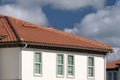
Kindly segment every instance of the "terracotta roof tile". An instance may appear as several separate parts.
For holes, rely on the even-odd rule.
[[[113,69],[118,67],[118,64],[120,64],[120,60],[114,60],[116,61],[109,62],[107,63],[106,68],[109,69]]]
[[[13,31],[11,30],[10,25],[9,25],[4,17],[0,17],[0,35],[7,36],[0,42],[7,42],[16,41],[17,40],[15,36],[14,35]]]
[[[101,50],[112,51],[112,48],[107,44],[106,44],[92,40],[82,37],[78,36],[65,32],[51,28],[43,26],[39,26],[22,20],[17,19],[12,17],[1,15],[0,16],[0,35],[6,35],[8,36],[0,41],[1,42],[6,42],[19,41],[33,43],[37,43],[41,44],[45,45],[44,44],[56,46],[65,46],[70,47],[90,49]]]

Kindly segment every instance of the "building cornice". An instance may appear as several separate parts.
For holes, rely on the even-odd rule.
[[[104,51],[100,50],[94,50],[96,49],[92,50],[94,49],[89,49],[74,47],[60,46],[44,45],[42,44],[29,43],[17,42],[8,42],[10,43],[6,42],[8,43],[0,43],[0,48],[8,48],[12,47],[10,48],[15,47],[24,47],[27,43],[27,47],[26,48],[40,49],[51,50],[62,51],[75,52],[83,53],[96,54],[105,55],[109,52],[102,50]]]

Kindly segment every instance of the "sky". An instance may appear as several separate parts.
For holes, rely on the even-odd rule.
[[[11,16],[28,21],[39,25],[43,25],[51,27],[65,31],[71,33],[81,36],[83,36],[91,39],[110,44],[113,48],[120,48],[120,0],[68,0],[70,1],[66,0],[0,0],[0,14],[4,14],[10,16]]]

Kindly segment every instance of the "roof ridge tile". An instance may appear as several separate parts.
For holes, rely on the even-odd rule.
[[[0,31],[3,30],[5,31],[3,32],[2,33],[2,34],[8,36],[3,39],[5,40],[9,40],[7,41],[11,40],[14,41],[12,40],[16,40],[14,36],[12,35],[14,34],[9,27],[9,25],[7,23],[5,18],[1,18],[0,21],[2,26]]]
[[[15,38],[16,36],[17,41],[21,41],[21,40],[17,32],[9,19],[9,17],[7,15],[5,18],[7,23],[11,29],[14,34]]]
[[[8,27],[6,28],[10,28],[14,34],[10,35],[9,36],[9,40],[3,40],[3,42],[6,41],[10,41],[16,40],[14,39],[13,39],[15,36],[17,42],[18,41],[23,41],[35,43],[46,43],[50,45],[55,45],[57,44],[58,46],[65,45],[63,46],[75,47],[84,48],[91,49],[104,50],[108,52],[108,51],[112,51],[112,48],[108,45],[101,42],[98,42],[94,40],[90,40],[90,39],[72,34],[66,32],[51,28],[52,27],[40,26],[39,26],[35,24],[33,24],[29,22],[22,20],[7,16],[2,15],[0,16],[4,16],[4,18],[6,21],[7,22],[2,24],[6,24],[4,25]]]

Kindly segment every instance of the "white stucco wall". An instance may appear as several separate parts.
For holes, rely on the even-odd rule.
[[[20,70],[21,72],[20,67],[20,63],[19,65],[20,61],[20,55],[19,57],[20,52],[20,48],[1,48],[0,51],[0,80],[13,80],[20,79]]]
[[[90,80],[92,79],[88,79],[87,74],[87,60],[88,56],[92,56],[95,57],[95,75],[94,80],[105,80],[104,65],[104,56],[98,55],[89,54],[81,53],[75,53],[65,52],[61,52],[46,50],[47,51],[42,50],[30,49],[26,49],[21,51],[21,48],[1,48],[0,51],[0,80],[14,80],[18,79],[27,80]],[[42,76],[40,77],[34,75],[33,70],[34,69],[33,64],[34,51],[41,51],[42,53],[42,62],[43,60],[42,67]],[[56,77],[56,55],[59,54],[64,54],[65,65],[64,63],[65,68],[64,72],[65,72],[64,76],[65,77],[61,78]],[[67,78],[67,60],[67,55],[70,54],[74,55],[75,61],[75,77],[73,78]]]
[[[104,71],[105,73],[104,69],[105,71],[104,66],[105,66],[104,61],[104,56],[89,54],[90,55],[86,54],[78,53],[62,52],[49,51],[37,50],[32,51],[34,50],[32,50],[26,49],[28,50],[22,50],[22,80],[90,80],[92,79],[88,79],[87,74],[87,60],[88,56],[92,56],[95,57],[95,75],[94,80],[105,80],[105,76],[104,76],[105,74]],[[40,51],[42,52],[42,62],[43,60],[42,67],[42,76],[40,77],[34,75],[33,70],[34,69],[33,65],[33,61],[34,51]],[[64,63],[65,67],[65,73],[63,78],[60,78],[56,77],[56,54],[60,54],[58,53],[63,54],[64,54],[65,64]],[[67,78],[66,68],[67,66],[66,67],[67,59],[66,61],[67,57],[68,54],[70,54],[74,55],[75,61],[75,77],[73,78]]]
[[[105,79],[106,72],[106,68],[104,68],[106,64],[104,62],[104,57],[100,56],[96,56],[98,57],[95,57],[95,80],[105,80],[106,78]]]

